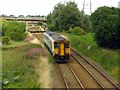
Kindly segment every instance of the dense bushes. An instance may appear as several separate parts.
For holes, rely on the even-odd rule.
[[[47,26],[49,30],[54,31],[56,31],[55,27],[51,24],[50,24]]]
[[[72,28],[67,32],[71,33],[76,34],[78,35],[82,35],[86,33],[85,32],[82,28],[78,27],[76,27],[72,29]]]
[[[117,27],[119,26],[118,23],[119,25],[118,20],[118,9],[113,7],[112,8],[104,6],[105,7],[101,7],[96,10],[91,16],[91,18],[93,25],[94,31],[93,31],[95,34],[95,38],[99,46],[107,48],[117,48],[119,47],[120,49],[120,29]]]
[[[19,41],[24,40],[25,36],[26,36],[25,31],[25,23],[20,22],[12,21],[9,22],[4,20],[3,22],[2,29],[2,36],[6,36],[10,38],[12,40]],[[3,42],[4,42],[4,41],[3,40]]]
[[[10,40],[9,37],[5,36],[3,36],[2,39],[2,44],[3,44],[7,45],[10,44]]]

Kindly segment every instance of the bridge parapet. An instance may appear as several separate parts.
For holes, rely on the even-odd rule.
[[[48,20],[44,17],[29,17],[17,18],[13,18],[5,17],[1,19],[11,20],[24,21],[41,21],[46,22]]]

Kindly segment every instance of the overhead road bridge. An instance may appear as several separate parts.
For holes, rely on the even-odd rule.
[[[11,20],[22,21],[36,21],[47,22],[47,19],[45,18],[2,18],[7,20],[11,21],[9,20],[13,21]]]

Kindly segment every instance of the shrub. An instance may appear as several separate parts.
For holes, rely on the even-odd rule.
[[[26,36],[25,31],[25,23],[13,21],[8,21],[10,22],[6,21],[3,21],[3,25],[2,29],[3,31],[2,32],[2,36],[7,36],[12,40],[19,41],[24,40],[25,36]]]
[[[93,25],[94,31],[93,31],[95,34],[95,38],[97,42],[97,43],[100,47],[111,48],[120,48],[120,31],[119,27],[120,27],[118,20],[119,22],[118,17],[118,9],[113,7],[110,8],[110,7],[103,6],[105,7],[101,7],[97,9],[93,14],[92,12],[91,18]]]
[[[2,44],[6,44],[6,45],[10,44],[10,38],[6,36],[2,37]]]
[[[76,28],[71,29],[73,28],[70,28],[69,33],[78,34],[76,35],[81,35],[85,34],[85,32],[82,28],[78,27],[74,27]]]
[[[11,29],[8,29],[10,30],[6,31],[5,35],[10,37],[12,40],[19,41],[24,40],[24,39],[26,35],[22,30],[18,29],[18,30],[15,28]]]
[[[51,24],[49,26],[48,24],[48,29],[52,31],[55,31],[55,27]]]

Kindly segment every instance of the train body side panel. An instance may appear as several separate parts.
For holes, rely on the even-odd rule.
[[[54,56],[55,55],[54,48],[54,42],[52,42],[52,55]]]
[[[53,56],[54,54],[53,43],[52,42],[48,37],[44,36],[44,39],[45,43],[49,49],[52,54]]]

